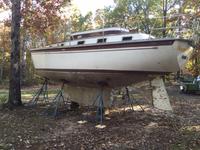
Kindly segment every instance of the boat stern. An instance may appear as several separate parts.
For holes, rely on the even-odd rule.
[[[193,47],[190,45],[190,41],[186,40],[178,40],[174,42],[174,46],[178,54],[177,57],[178,64],[180,69],[183,70],[185,69],[185,66],[187,62],[188,62],[192,55],[194,51]]]

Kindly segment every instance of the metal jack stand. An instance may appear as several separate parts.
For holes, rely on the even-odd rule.
[[[125,92],[124,96],[125,102],[126,104],[130,104],[131,105],[131,109],[134,111],[133,104],[135,103],[140,107],[143,112],[144,112],[144,110],[140,104],[133,98],[132,100],[130,97],[129,91],[128,87],[125,87]]]
[[[61,87],[61,88],[58,93],[53,100],[51,105],[42,113],[45,115],[51,115],[55,117],[58,115],[58,108],[62,101],[65,105],[64,93],[63,95],[64,85],[65,84],[64,81]]]
[[[102,124],[104,116],[104,108],[103,93],[103,89],[104,91],[103,87],[104,86],[102,86],[99,93],[96,98],[93,104],[93,107],[96,103],[97,104],[97,108],[96,117],[97,121],[100,121],[101,125]]]
[[[41,95],[43,95],[43,99],[41,100],[47,101],[48,99],[48,80],[46,77],[42,86],[36,93],[33,97],[31,101],[30,101],[25,105],[29,106],[33,106],[37,105],[38,102]]]

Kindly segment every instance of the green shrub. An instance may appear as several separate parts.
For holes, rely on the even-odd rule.
[[[8,95],[0,95],[0,103],[6,103],[8,99]]]

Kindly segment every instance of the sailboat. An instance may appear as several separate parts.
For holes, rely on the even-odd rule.
[[[125,86],[145,80],[155,75],[163,75],[178,71],[183,68],[189,59],[193,51],[189,41],[184,39],[170,38],[158,39],[148,34],[132,32],[124,28],[112,27],[113,28],[108,28],[79,32],[71,34],[70,40],[68,41],[58,43],[39,48],[31,49],[31,54],[35,69],[40,76],[50,79],[60,81],[66,81],[69,85],[87,87],[95,87],[102,83],[109,87],[116,87]]]

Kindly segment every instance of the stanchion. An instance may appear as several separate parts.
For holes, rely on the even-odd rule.
[[[39,100],[41,95],[43,96],[43,99],[40,101],[45,101],[45,103],[48,99],[48,80],[49,79],[45,78],[44,82],[41,87],[36,93],[33,97],[32,100],[31,100],[25,105],[28,106],[36,106]]]
[[[58,115],[58,108],[62,101],[64,105],[65,104],[64,93],[63,95],[64,85],[65,84],[63,81],[63,83],[60,90],[59,90],[57,94],[50,105],[43,113],[43,115],[51,115],[55,117]]]
[[[130,98],[129,90],[128,87],[125,87],[125,92],[124,96],[125,102],[126,104],[131,105],[131,109],[134,111],[133,105],[134,103],[140,107],[142,111],[144,111],[143,107],[137,102],[135,98]]]

